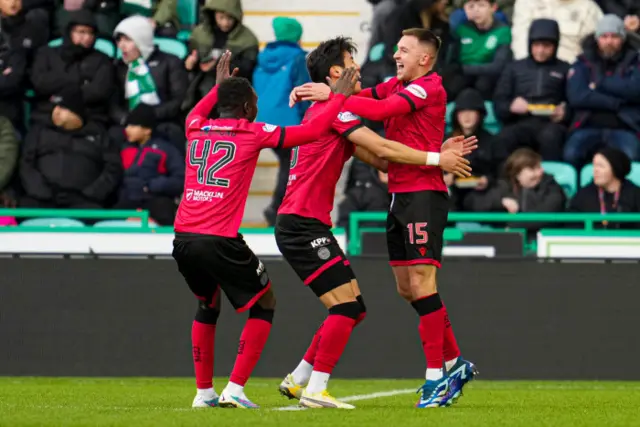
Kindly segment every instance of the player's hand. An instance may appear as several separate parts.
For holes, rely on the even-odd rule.
[[[342,94],[348,97],[352,95],[355,91],[355,87],[358,81],[358,73],[354,67],[349,67],[343,71],[339,79],[332,85],[331,89],[334,93],[338,94]]]
[[[518,203],[515,199],[511,198],[503,198],[502,200],[502,204],[505,209],[510,213],[517,213],[519,210],[519,205]]]
[[[460,151],[464,157],[469,154],[473,151],[478,148],[478,141],[476,136],[465,137],[463,136],[458,136],[447,139],[443,144],[441,148],[441,152],[444,152],[452,150]]]
[[[226,51],[219,59],[216,68],[216,85],[222,84],[221,83],[230,77],[235,77],[239,72],[239,68],[235,68],[231,74],[229,71],[229,66],[231,58],[231,51]]]
[[[296,88],[292,91],[292,95],[296,95],[290,98],[290,106],[293,98],[293,104],[300,101],[325,101],[329,99],[331,91],[331,89],[328,85],[321,83],[307,83],[303,85]]]
[[[440,154],[439,164],[438,165],[443,171],[451,173],[458,177],[463,178],[470,177],[472,169],[469,164],[469,161],[463,157],[462,152],[457,150],[448,150]]]

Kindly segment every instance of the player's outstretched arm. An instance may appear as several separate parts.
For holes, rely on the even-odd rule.
[[[335,118],[341,110],[346,100],[353,92],[357,83],[356,72],[354,68],[349,68],[343,72],[341,76],[332,88],[335,95],[323,110],[311,120],[303,125],[286,127],[283,129],[284,135],[284,140],[283,147],[288,148],[313,142],[320,138],[323,134],[329,130]]]
[[[297,103],[303,101],[325,101],[330,98],[331,92],[329,85],[321,83],[305,83],[305,84],[294,88],[290,93],[289,104],[289,108],[293,107]],[[367,98],[373,98],[373,90],[371,87],[366,89],[362,89],[359,93],[352,95]]]
[[[388,170],[388,161],[384,160],[372,152],[362,146],[356,146],[356,148],[353,155],[358,159],[368,164],[378,170],[387,174]]]

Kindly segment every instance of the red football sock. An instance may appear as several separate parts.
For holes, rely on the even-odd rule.
[[[315,333],[310,345],[303,356],[303,360],[304,360],[311,365],[313,365],[315,360],[316,355],[319,341],[320,341],[322,329],[323,329],[324,323],[320,325],[320,326]]]
[[[427,364],[427,369],[443,369],[444,360],[443,353],[443,349],[445,322],[445,310],[438,292],[426,297],[413,301],[412,305],[420,317],[419,331]]]
[[[345,348],[356,322],[355,319],[340,315],[330,314],[326,319],[322,328],[322,338],[318,344],[317,352],[314,363],[314,371],[326,373],[330,374],[336,365],[342,354]]]
[[[207,324],[194,321],[192,325],[192,349],[195,372],[196,380],[196,385],[198,389],[207,389],[212,388],[213,384],[214,352],[214,345],[216,328],[216,324]]]
[[[449,316],[445,306],[443,309],[445,311],[444,326],[443,356],[445,361],[449,361],[454,359],[460,356],[460,352],[449,318]]]
[[[261,319],[253,318],[249,318],[246,323],[240,338],[238,353],[229,381],[244,387],[260,357],[262,351],[267,341],[273,323]]]

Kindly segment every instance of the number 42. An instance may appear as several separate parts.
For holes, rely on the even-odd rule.
[[[202,156],[197,156],[197,147],[200,140],[194,140],[191,144],[189,151],[188,161],[191,166],[197,167],[197,180],[199,184],[228,188],[230,184],[229,179],[216,177],[215,174],[228,164],[234,159],[236,152],[236,146],[233,142],[227,141],[216,141],[213,145],[213,149],[211,149],[212,141],[207,139],[203,141]],[[220,151],[224,151],[224,155],[216,162],[212,165],[208,165],[209,155],[218,153]]]

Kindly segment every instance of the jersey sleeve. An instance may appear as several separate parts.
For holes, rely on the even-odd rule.
[[[444,90],[440,82],[429,79],[421,79],[412,83],[396,94],[404,99],[410,104],[412,113],[422,108],[437,104],[442,102],[442,97],[444,94]]]
[[[254,132],[256,136],[256,140],[260,148],[270,148],[279,149],[283,148],[285,137],[285,128],[283,127],[265,123],[256,123],[254,126]]]
[[[203,131],[206,131],[206,127],[208,119],[204,117],[196,115],[190,115],[189,120],[185,123],[186,125],[185,134],[187,141],[191,141],[193,139],[192,136],[195,133],[199,133]]]
[[[397,79],[393,78],[377,85],[371,89],[371,96],[373,99],[380,100],[385,99],[390,94],[391,90],[395,83]]]
[[[332,124],[332,129],[343,137],[346,138],[353,132],[359,128],[363,127],[360,117],[356,115],[349,111],[344,110],[339,113],[335,119]]]

